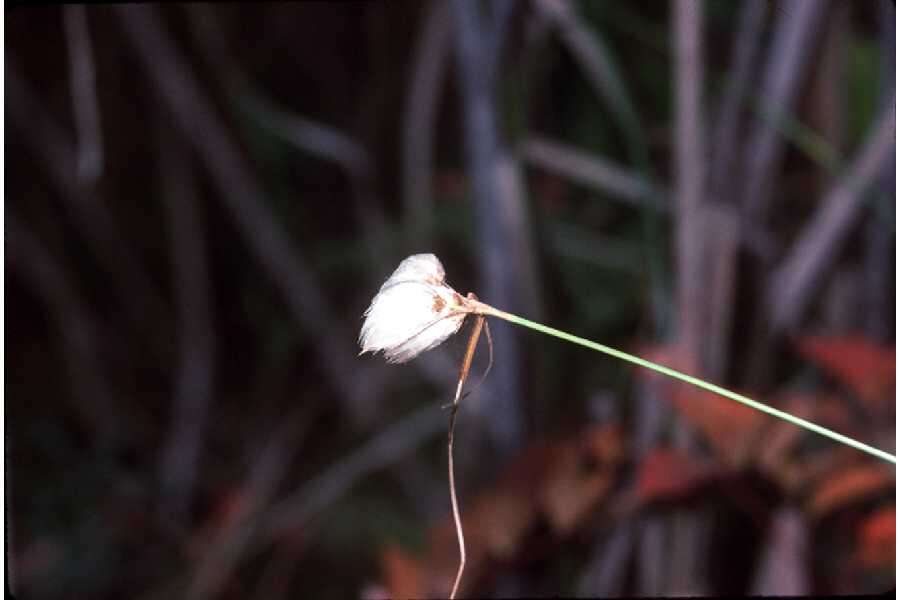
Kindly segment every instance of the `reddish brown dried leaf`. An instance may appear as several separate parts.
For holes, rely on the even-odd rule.
[[[895,566],[896,546],[896,523],[894,506],[888,506],[876,511],[865,519],[860,525],[857,532],[858,550],[857,558],[860,564],[867,568],[889,568]]]
[[[384,577],[384,585],[389,593],[388,597],[399,598],[423,597],[426,593],[425,577],[421,563],[399,547],[391,545],[385,548],[381,554],[381,564]]]
[[[674,384],[670,398],[679,413],[703,434],[720,459],[729,465],[740,465],[747,457],[752,443],[758,430],[767,421],[763,414],[726,398],[683,384]]]
[[[490,574],[498,564],[515,558],[523,549],[523,543],[533,530],[540,515],[544,515],[558,536],[570,534],[602,500],[612,485],[614,475],[624,456],[624,441],[620,430],[614,426],[598,426],[565,440],[539,443],[526,449],[498,478],[493,486],[469,501],[463,500],[462,520],[466,543],[467,563],[460,593],[465,596],[469,586]],[[459,562],[459,553],[455,527],[449,515],[429,531],[429,551],[422,575],[425,593],[418,596],[446,594],[452,584]],[[388,580],[386,565],[383,580]]]
[[[790,486],[785,489],[788,494],[805,491],[815,490],[824,482],[832,478],[835,474],[859,464],[860,458],[858,450],[841,445],[831,445],[788,462],[793,477]]]
[[[590,428],[581,435],[580,444],[583,453],[598,466],[604,466],[608,468],[615,468],[625,459],[625,440],[620,428],[613,425]]]
[[[846,400],[837,396],[830,395],[826,395],[819,398],[815,406],[814,414],[814,418],[817,423],[822,424],[831,428],[836,428],[846,431],[853,427],[855,424]]]
[[[818,518],[855,501],[861,500],[894,486],[894,478],[890,470],[879,465],[859,465],[843,470],[828,478],[820,484],[808,502],[808,509],[813,517]]]
[[[617,427],[608,426],[590,429],[573,441],[560,443],[556,448],[552,464],[538,493],[540,506],[555,532],[562,536],[568,535],[577,528],[604,498],[612,486],[617,468],[623,456],[623,439]]]
[[[463,524],[473,548],[483,548],[485,553],[500,560],[507,560],[518,550],[521,541],[534,524],[536,515],[536,508],[532,495],[519,490],[512,491],[501,489],[482,495],[464,517]]]
[[[552,462],[553,446],[543,442],[526,449],[497,480],[496,485],[468,502],[463,502],[462,520],[467,552],[466,575],[463,579],[460,592],[464,594],[470,582],[479,579],[489,558],[504,560],[514,555],[519,549],[522,540],[535,523],[538,511],[534,490],[538,489]],[[459,554],[456,530],[450,516],[430,531],[429,576],[429,589],[435,593],[446,593],[452,584],[458,566]]]
[[[795,450],[800,441],[811,434],[805,430],[791,423],[771,418],[764,426],[754,446],[753,454],[756,459],[756,465],[779,483],[784,491],[790,494],[798,490],[803,484],[816,476]],[[780,407],[791,414],[843,432],[851,432],[851,418],[845,401],[834,396],[791,393],[781,396]]]
[[[795,345],[800,355],[817,365],[853,390],[875,415],[880,414],[894,398],[896,364],[894,347],[886,348],[872,343],[861,337],[855,336],[845,337],[804,337],[795,339]]]
[[[634,348],[628,348],[637,355],[649,361],[663,365],[680,371],[689,372],[688,364],[687,360],[677,346],[673,345],[652,345],[646,346],[640,345]],[[654,371],[641,367],[635,367],[636,373],[639,377],[645,377],[649,379],[664,380],[669,381],[666,377]]]
[[[755,453],[757,464],[765,471],[777,473],[781,466],[789,463],[789,455],[800,439],[805,434],[804,430],[791,423],[779,420],[769,423],[763,436],[765,442],[759,444]],[[813,404],[808,398],[793,398],[784,409],[795,416],[806,419],[812,418]]]
[[[687,384],[678,382],[642,368],[637,371],[640,376],[665,383],[668,392],[662,395],[674,405],[680,415],[703,435],[720,459],[733,466],[742,463],[747,457],[754,434],[765,420],[762,414],[734,401]],[[644,347],[638,350],[640,355],[652,361],[688,374],[695,373],[690,360],[676,345]]]
[[[708,479],[712,472],[710,467],[701,463],[686,453],[675,449],[659,448],[650,452],[640,464],[637,476],[636,493],[639,502],[646,503],[657,501],[678,501],[693,492],[699,484]]]

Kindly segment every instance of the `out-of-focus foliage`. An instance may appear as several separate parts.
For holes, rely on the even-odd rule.
[[[447,492],[445,411],[465,342],[463,335],[401,367],[356,353],[362,312],[400,259],[421,251],[439,255],[453,288],[495,302],[481,287],[513,272],[508,310],[690,372],[893,453],[895,449],[895,198],[877,127],[893,98],[893,6],[885,0],[802,2],[696,0],[702,25],[699,129],[679,130],[684,64],[682,2],[616,0],[448,1],[16,7],[6,13],[6,284],[7,529],[12,590],[23,598],[364,598],[446,596],[459,563]],[[481,345],[457,426],[457,477],[469,560],[462,590],[475,597],[878,593],[895,585],[895,471],[867,456],[717,397],[554,340],[521,330],[494,349],[511,357],[474,388],[488,360]],[[498,165],[486,173],[497,195],[484,201],[470,154],[487,131],[469,127],[477,97],[465,85],[460,15],[472,7],[480,20],[486,91]],[[700,358],[685,348],[681,290],[699,272]],[[791,63],[796,95],[765,111],[766,82]],[[700,211],[688,212],[679,164],[702,164]],[[796,258],[814,284],[790,298],[777,275],[788,272]],[[686,229],[704,246],[697,262],[683,261]],[[514,416],[497,408],[510,381],[518,387]],[[679,163],[691,134],[701,137],[702,156]],[[810,32],[797,47],[777,44],[781,31]],[[738,46],[755,38],[746,73],[739,74]],[[755,170],[768,146],[755,143],[773,132],[771,164]],[[744,191],[765,188],[758,214]],[[788,302],[798,307],[785,325],[775,315]],[[730,128],[727,95],[740,82]]]

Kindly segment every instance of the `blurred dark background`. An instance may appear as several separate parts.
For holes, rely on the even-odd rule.
[[[384,279],[410,253],[433,252],[442,259],[450,284],[493,305],[701,376],[894,453],[895,447],[894,5],[887,0],[437,1],[16,7],[6,12],[6,343],[8,567],[13,592],[22,598],[364,598],[446,596],[459,558],[449,518],[445,439],[449,402],[466,334],[402,366],[356,354],[361,315]],[[494,322],[494,370],[463,403],[457,434],[457,475],[469,556],[462,595],[496,596],[863,593],[894,586],[895,470],[873,457],[568,343]],[[471,382],[488,362],[482,346]]]

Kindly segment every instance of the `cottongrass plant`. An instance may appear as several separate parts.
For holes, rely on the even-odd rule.
[[[364,315],[365,319],[359,338],[362,352],[382,352],[389,363],[404,363],[418,355],[437,346],[458,331],[467,317],[472,316],[476,319],[460,369],[450,417],[448,432],[448,465],[451,502],[460,551],[460,563],[450,596],[455,599],[465,566],[465,545],[454,480],[453,449],[455,421],[462,390],[468,375],[476,345],[483,330],[487,331],[485,317],[490,316],[603,353],[654,371],[719,395],[862,451],[896,465],[896,456],[795,416],[700,379],[621,351],[495,308],[478,300],[474,294],[461,295],[446,283],[443,266],[434,254],[416,254],[404,259],[379,290]]]

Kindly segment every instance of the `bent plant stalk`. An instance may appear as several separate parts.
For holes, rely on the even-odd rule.
[[[450,596],[451,600],[455,598],[460,584],[466,561],[465,544],[455,484],[453,452],[455,425],[462,390],[470,369],[476,347],[485,323],[485,317],[477,314],[460,370],[457,386],[451,410],[448,432],[448,463],[451,503],[460,552],[460,562]],[[474,295],[470,294],[470,299],[474,299]]]

